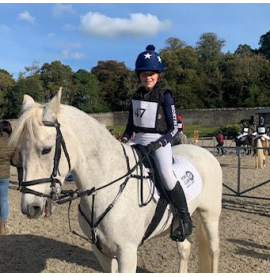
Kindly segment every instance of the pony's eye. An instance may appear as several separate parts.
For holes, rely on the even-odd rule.
[[[46,155],[46,154],[50,153],[50,152],[52,148],[44,148],[41,153],[42,155]]]

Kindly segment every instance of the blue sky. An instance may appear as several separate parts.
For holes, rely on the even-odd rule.
[[[19,72],[24,70],[24,66],[31,66],[33,62],[37,62],[40,67],[45,63],[60,60],[62,64],[69,65],[74,72],[80,69],[91,70],[99,61],[114,60],[125,63],[128,68],[134,69],[134,63],[138,54],[143,51],[148,44],[154,44],[157,51],[165,46],[165,41],[170,37],[176,37],[186,42],[187,45],[195,46],[202,33],[211,32],[216,33],[218,38],[226,40],[226,44],[222,51],[234,52],[240,44],[247,44],[254,48],[258,48],[259,37],[270,30],[270,3],[241,3],[237,4],[231,3],[137,3],[103,3],[99,4],[91,3],[62,3],[58,4],[52,3],[4,3],[0,3],[0,67],[6,70],[16,78]]]

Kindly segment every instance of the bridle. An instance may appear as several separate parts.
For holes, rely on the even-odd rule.
[[[21,192],[26,193],[34,194],[34,195],[42,197],[46,197],[55,200],[57,193],[57,189],[56,184],[62,185],[61,181],[57,178],[56,177],[56,176],[58,172],[60,176],[59,169],[59,164],[61,156],[61,149],[62,147],[68,163],[69,168],[69,172],[71,168],[70,159],[66,146],[63,136],[60,129],[60,124],[57,120],[54,122],[46,121],[42,121],[45,126],[50,127],[55,127],[56,129],[56,140],[54,158],[54,165],[52,173],[50,177],[48,178],[43,178],[30,181],[22,182],[22,187]],[[49,194],[42,193],[29,188],[28,187],[35,185],[42,184],[44,183],[50,183],[51,191],[51,193]]]

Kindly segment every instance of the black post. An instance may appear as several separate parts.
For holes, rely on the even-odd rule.
[[[237,187],[237,195],[240,196],[240,191],[241,175],[241,147],[238,147],[237,151],[238,157],[238,172]]]

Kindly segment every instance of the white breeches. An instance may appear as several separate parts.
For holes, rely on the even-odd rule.
[[[160,175],[161,178],[166,190],[170,191],[171,190],[175,187],[177,180],[173,172],[172,163],[172,150],[171,145],[169,142],[165,147],[161,147],[153,153],[153,157],[155,161],[155,163],[159,171]],[[159,134],[141,133],[137,133],[132,143],[146,145],[152,142],[157,140],[162,136]]]
[[[237,136],[237,138],[238,140],[242,138],[243,137],[248,135],[248,133],[245,133],[245,132]]]

